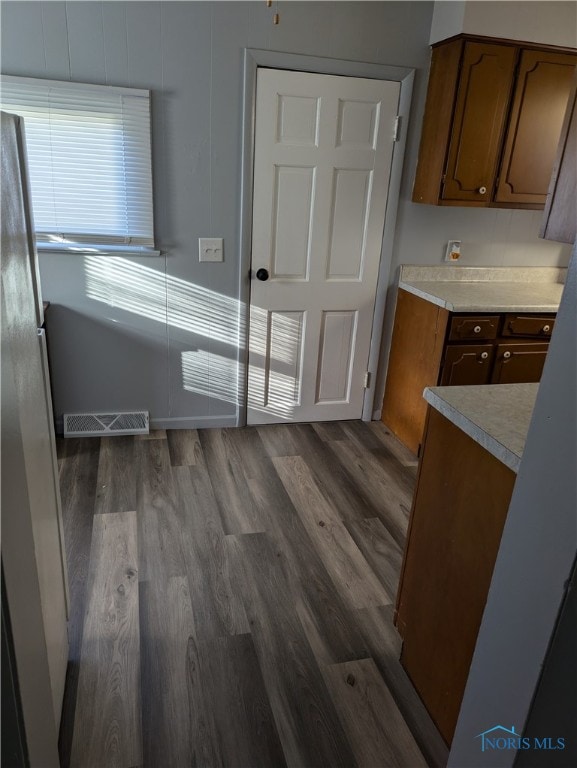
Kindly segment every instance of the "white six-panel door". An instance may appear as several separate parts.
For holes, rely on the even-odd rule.
[[[400,85],[395,82],[259,68],[257,77],[248,389],[248,424],[352,419],[361,417],[393,146]],[[257,279],[258,270],[267,270],[269,279]]]

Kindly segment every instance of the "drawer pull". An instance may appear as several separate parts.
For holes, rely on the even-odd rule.
[[[479,194],[483,195],[486,193],[487,189],[485,186],[481,186],[480,188],[479,186],[478,192]]]
[[[481,332],[481,326],[478,325],[474,327],[473,331],[477,334]]]
[[[509,351],[505,351],[503,355],[504,360],[505,359],[509,359],[511,356],[511,352]]]
[[[548,333],[550,330],[550,324],[549,326],[548,324],[543,326],[542,331],[544,333]]]
[[[488,357],[488,352],[482,352],[480,356],[482,360],[486,360]]]

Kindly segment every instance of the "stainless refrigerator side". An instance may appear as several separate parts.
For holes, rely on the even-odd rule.
[[[1,370],[2,554],[6,593],[12,628],[15,663],[30,765],[58,766],[58,733],[68,658],[66,570],[51,402],[42,324],[43,318],[26,170],[23,127],[20,118],[2,113],[1,129],[1,289],[2,321]]]

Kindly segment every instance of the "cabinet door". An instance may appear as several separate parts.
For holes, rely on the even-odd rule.
[[[466,42],[455,109],[453,128],[449,149],[442,195],[442,200],[468,201],[487,204],[491,201],[508,106],[511,94],[517,53],[517,47],[471,42]]]
[[[483,384],[489,383],[494,354],[494,347],[490,344],[483,345],[463,345],[447,346],[441,380],[441,385],[460,385]]]
[[[497,348],[495,364],[491,380],[492,384],[515,383],[532,383],[540,381],[548,348],[548,343],[527,343],[525,344],[500,344]]]
[[[544,207],[572,83],[577,57],[573,55],[527,50],[522,52],[516,86],[495,198],[495,202],[532,204]]]

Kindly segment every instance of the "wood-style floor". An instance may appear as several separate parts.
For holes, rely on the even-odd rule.
[[[153,433],[149,436],[59,440],[59,461],[71,595],[70,660],[61,731],[61,765],[74,768],[197,767],[255,768],[360,766],[365,768],[445,766],[448,752],[399,663],[400,641],[391,621],[416,470],[415,461],[380,423],[340,422],[324,424]]]

